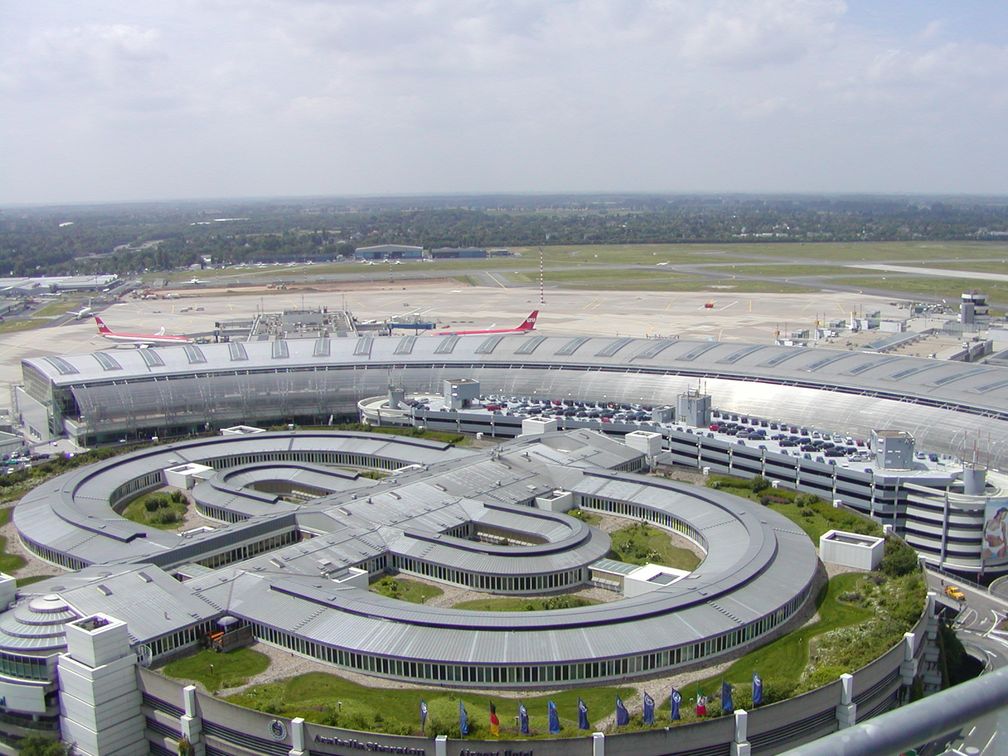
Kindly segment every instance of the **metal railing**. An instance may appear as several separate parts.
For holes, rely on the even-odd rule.
[[[1008,706],[1008,668],[1002,668],[897,709],[786,752],[787,756],[854,756],[899,753],[960,729],[964,723]]]

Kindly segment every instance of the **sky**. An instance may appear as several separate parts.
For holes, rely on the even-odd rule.
[[[102,1],[4,0],[0,5],[0,204],[125,201],[195,198],[527,192],[739,192],[1008,194],[1008,2],[967,0],[746,0],[551,0],[360,0],[142,0]]]

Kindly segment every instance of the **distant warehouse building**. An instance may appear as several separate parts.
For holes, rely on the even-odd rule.
[[[435,259],[482,259],[488,256],[486,249],[473,247],[456,248],[446,247],[430,249],[430,258]]]
[[[423,256],[423,250],[422,246],[383,244],[356,248],[354,254],[355,259],[362,260],[413,259],[420,260]]]

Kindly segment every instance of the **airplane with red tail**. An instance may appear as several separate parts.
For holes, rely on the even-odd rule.
[[[111,330],[100,317],[95,316],[95,321],[98,327],[99,335],[109,340],[121,343],[131,344],[142,347],[157,345],[175,345],[192,343],[192,339],[184,335],[178,335],[166,334],[164,326],[155,334],[118,333]]]
[[[453,331],[439,331],[436,335],[460,335],[498,334],[521,333],[529,332],[534,330],[539,311],[535,310],[518,326],[514,328],[498,329],[465,330]]]

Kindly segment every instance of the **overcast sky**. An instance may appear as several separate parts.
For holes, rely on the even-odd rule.
[[[1008,4],[1000,0],[751,0],[744,2],[685,0],[491,1],[140,0],[68,2],[5,0],[0,5],[0,203],[169,199],[173,198],[469,192],[638,191],[1008,193]]]

